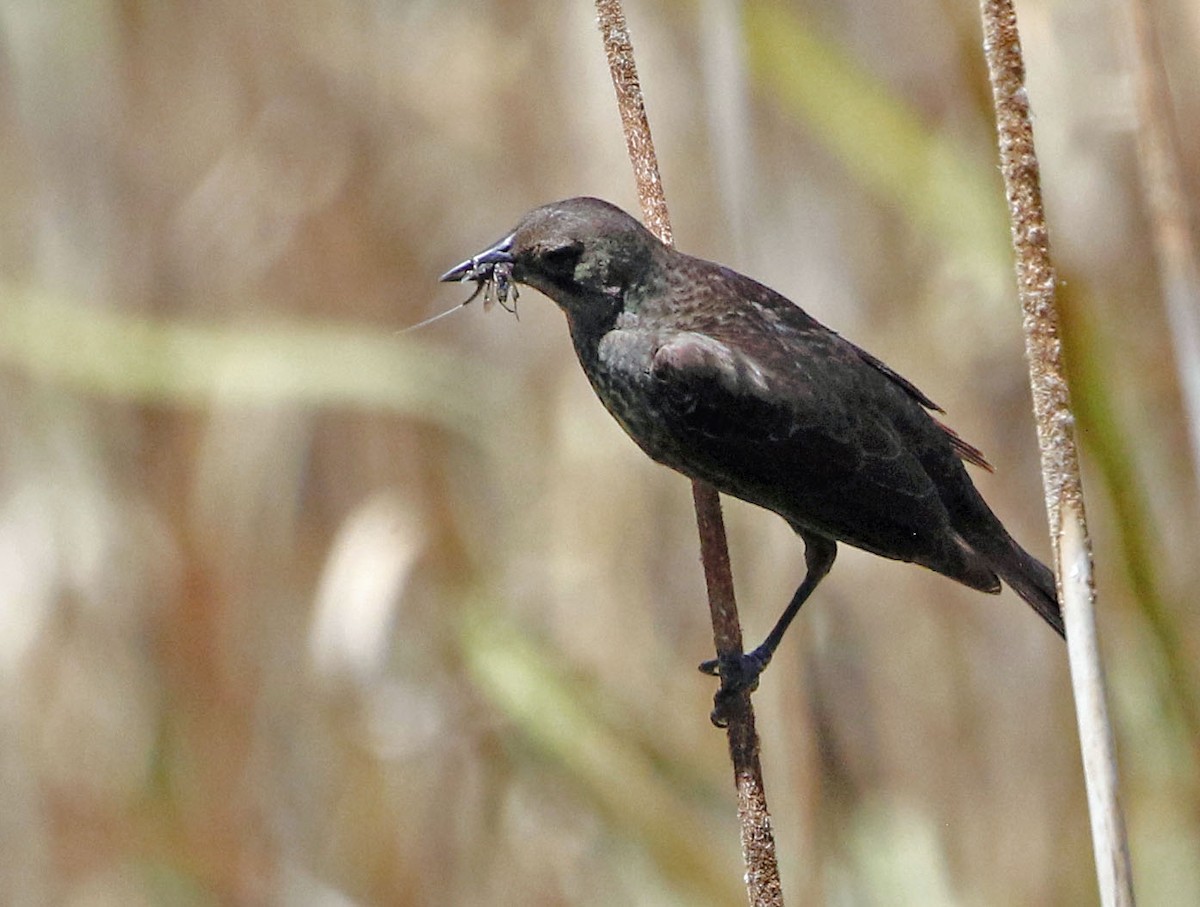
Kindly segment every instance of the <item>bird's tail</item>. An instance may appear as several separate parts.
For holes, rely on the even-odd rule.
[[[1053,628],[1065,640],[1065,630],[1060,606],[1058,601],[1054,574],[1048,567],[1026,551],[1002,529],[999,536],[992,536],[986,550],[975,549],[987,558],[993,570]]]

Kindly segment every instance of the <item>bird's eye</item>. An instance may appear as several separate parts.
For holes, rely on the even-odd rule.
[[[541,262],[546,271],[554,275],[567,276],[572,276],[581,256],[583,249],[582,243],[574,242],[547,249],[540,256]]]

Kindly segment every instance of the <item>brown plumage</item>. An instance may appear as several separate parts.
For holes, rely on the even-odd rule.
[[[564,310],[579,361],[600,400],[642,450],[659,462],[784,517],[806,544],[807,576],[766,641],[737,664],[703,666],[722,675],[724,689],[754,684],[796,612],[833,564],[838,541],[890,558],[919,564],[983,592],[997,593],[1003,579],[1062,636],[1064,631],[1052,573],[1013,540],[974,487],[962,461],[990,469],[982,454],[930,414],[941,409],[916,387],[873,356],[828,329],[781,295],[739,273],[666,247],[628,214],[598,199],[576,197],[528,212],[508,237],[444,275],[442,280],[511,280],[541,290]]]

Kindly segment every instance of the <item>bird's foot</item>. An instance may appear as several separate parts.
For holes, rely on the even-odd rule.
[[[771,654],[760,647],[750,652],[732,656],[723,656],[703,662],[699,667],[700,672],[721,678],[721,685],[714,697],[714,706],[710,718],[715,727],[728,727],[731,706],[741,696],[757,689],[760,675],[771,659]]]

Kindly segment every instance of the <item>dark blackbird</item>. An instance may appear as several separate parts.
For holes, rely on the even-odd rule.
[[[807,574],[765,643],[735,663],[707,662],[701,669],[721,675],[724,695],[754,685],[800,607],[831,568],[839,541],[888,558],[919,564],[983,592],[998,593],[1004,580],[1061,635],[1065,635],[1052,572],[1014,541],[974,487],[962,461],[990,469],[982,454],[929,413],[942,411],[926,395],[879,360],[822,325],[789,300],[744,275],[666,247],[636,220],[607,201],[576,197],[533,210],[501,241],[443,275],[442,281],[475,280],[481,288],[491,284],[503,303],[514,282],[529,285],[553,299],[565,313],[578,359],[600,400],[635,442],[654,460],[782,516],[805,542]]]

